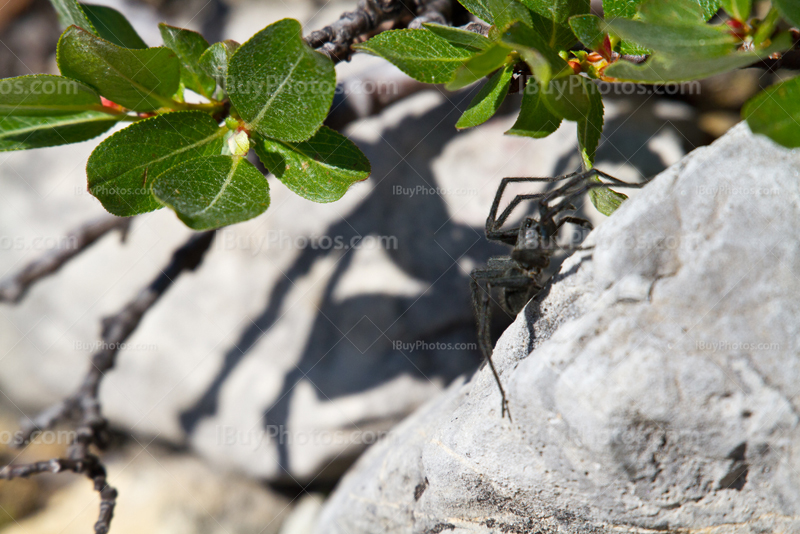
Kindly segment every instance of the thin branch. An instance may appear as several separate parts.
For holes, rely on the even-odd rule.
[[[407,18],[409,27],[420,27],[423,22],[437,22],[445,25],[451,18],[454,5],[452,0],[360,0],[355,11],[345,13],[334,23],[310,34],[306,38],[307,43],[313,48],[331,58],[335,62],[348,61],[352,54],[352,45],[375,32],[385,23],[398,23]]]
[[[56,272],[73,258],[96,243],[101,237],[114,230],[120,231],[123,241],[128,231],[130,219],[109,216],[105,216],[88,223],[70,232],[62,241],[60,247],[30,263],[14,275],[0,282],[0,302],[18,303],[34,283]]]
[[[115,315],[102,319],[102,347],[93,355],[90,367],[78,391],[72,396],[57,404],[23,426],[21,445],[28,443],[36,432],[48,429],[63,421],[77,420],[75,439],[68,449],[67,458],[57,459],[24,465],[8,466],[0,470],[0,479],[8,480],[44,473],[71,472],[84,475],[91,479],[101,498],[99,517],[95,527],[95,534],[107,534],[117,498],[117,491],[107,484],[105,468],[97,456],[91,453],[91,446],[101,450],[108,445],[108,422],[102,415],[98,396],[100,383],[107,372],[114,367],[119,349],[135,330],[145,315],[183,272],[196,270],[212,244],[215,232],[196,233],[182,246],[174,252],[170,261],[158,276]]]

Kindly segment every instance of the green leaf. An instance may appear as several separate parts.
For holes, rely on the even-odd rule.
[[[639,18],[644,21],[657,24],[676,25],[700,25],[704,24],[706,20],[703,9],[695,0],[647,0],[641,4],[638,14]]]
[[[688,81],[707,78],[714,75],[750,66],[754,63],[775,53],[784,51],[792,47],[792,41],[789,34],[782,34],[776,38],[770,46],[762,50],[742,51],[732,53],[723,57],[698,59],[666,58],[662,56],[654,56],[643,64],[639,65],[625,61],[618,61],[606,68],[605,76],[613,78],[619,81],[627,81],[657,84],[671,82]]]
[[[487,76],[505,64],[511,50],[507,47],[500,45],[494,45],[487,50],[476,55],[458,68],[452,80],[445,86],[449,90],[456,90],[467,86]]]
[[[646,3],[646,0],[603,0],[603,9],[606,22],[621,18],[626,19],[632,19],[639,16],[638,10]],[[703,13],[703,19],[707,20],[711,18],[719,8],[720,0],[679,0],[682,2],[689,1],[699,6]],[[627,40],[623,40],[620,44],[619,48],[621,53],[626,54],[650,54],[649,50],[645,48]],[[659,4],[667,7],[674,0],[651,0],[656,8]]]
[[[559,23],[566,23],[569,17],[590,12],[590,0],[520,0],[523,4],[536,13],[546,18]]]
[[[624,18],[631,19],[635,17],[640,8],[647,0],[603,0],[603,10],[605,19],[608,20],[615,18]],[[708,20],[718,11],[720,4],[720,0],[689,0],[702,8],[704,20]],[[677,0],[650,0],[653,2],[668,4]]]
[[[721,0],[721,6],[733,19],[744,22],[748,19],[752,10],[752,0]],[[789,4],[796,5],[796,2],[786,2]],[[798,15],[800,15],[800,10],[798,10]]]
[[[486,5],[492,13],[495,27],[501,31],[518,22],[522,23],[529,27],[533,27],[533,23],[530,11],[515,0],[485,0]]]
[[[734,51],[739,43],[738,39],[730,33],[727,26],[712,26],[704,23],[693,25],[670,25],[622,19],[615,19],[607,22],[604,26],[605,31],[619,36],[649,49],[684,60],[724,56]]]
[[[156,178],[152,185],[153,194],[162,203],[174,210],[178,216],[186,225],[195,230],[209,230],[242,222],[255,217],[267,210],[270,202],[269,185],[265,177],[245,157],[218,155],[208,155],[191,159],[170,168]]]
[[[97,32],[88,19],[84,11],[76,0],[50,0],[58,15],[59,21],[64,28],[74,25],[83,28],[92,32]]]
[[[627,195],[611,190],[606,187],[592,189],[589,193],[590,200],[598,211],[606,216],[610,216],[628,198]]]
[[[299,143],[290,143],[264,138],[257,140],[255,147],[256,153],[266,168],[291,190],[304,198],[321,203],[332,202],[340,199],[353,184],[366,179],[371,172],[369,161],[352,141],[323,125],[316,135],[307,141]]]
[[[110,7],[88,4],[82,4],[74,0],[50,0],[58,15],[59,20],[64,28],[74,25],[84,29],[112,43],[125,48],[143,49],[147,46],[126,18],[118,11]]]
[[[541,90],[536,80],[530,78],[527,83],[523,96],[520,113],[514,125],[506,134],[538,138],[544,138],[556,131],[561,124],[562,118],[555,115],[548,109],[544,102]]]
[[[576,41],[576,37],[568,24],[560,23],[542,16],[536,13],[530,12],[533,30],[540,35],[544,43],[554,50],[569,50]]]
[[[354,46],[354,48],[382,57],[416,80],[426,83],[448,83],[454,76],[457,70],[476,53],[472,47],[451,43],[428,30],[394,30],[381,33],[364,43]]]
[[[603,21],[595,15],[589,14],[570,17],[569,22],[570,28],[584,46],[591,50],[600,50],[607,34],[603,26]]]
[[[543,93],[546,106],[556,115],[563,117],[568,120],[577,121],[585,120],[591,110],[591,100],[588,92],[590,89],[589,85],[593,85],[590,80],[578,75],[571,75],[550,82]]]
[[[513,65],[508,65],[494,75],[481,89],[471,102],[468,108],[463,114],[457,123],[456,128],[461,129],[470,128],[481,124],[485,122],[495,114],[505,98],[507,94],[513,73]]]
[[[774,4],[778,9],[783,17],[795,27],[800,29],[800,4],[795,0],[774,0]]]
[[[224,88],[225,80],[227,76],[229,61],[235,51],[240,45],[236,41],[230,40],[226,40],[211,45],[201,56],[198,62],[204,73],[216,80],[219,86]]]
[[[432,23],[423,23],[424,28],[430,31],[449,42],[453,46],[469,48],[478,51],[486,50],[491,44],[491,40],[479,33],[443,25]]]
[[[4,79],[0,80],[0,116],[17,115],[34,116],[54,116],[72,114],[88,110],[101,111],[102,107],[98,94],[91,88],[77,81],[59,76],[43,74],[38,74]]]
[[[102,134],[113,126],[119,120],[116,116],[101,112],[93,111],[84,112],[54,116],[10,116],[0,117],[0,151],[10,151],[55,146],[88,140]]]
[[[601,94],[596,84],[589,80],[582,78],[584,85],[584,92],[588,96],[589,106],[586,115],[578,121],[578,138],[583,164],[585,168],[589,169],[593,167],[596,155],[596,151],[600,141],[604,123],[604,108]]]
[[[141,38],[131,24],[124,16],[124,15],[115,9],[105,6],[86,4],[79,4],[94,29],[94,33],[100,37],[112,43],[125,48],[138,49],[144,49],[148,46]],[[84,28],[91,31],[92,28]]]
[[[311,49],[302,38],[302,29],[300,23],[291,19],[283,19],[266,27],[237,49],[230,60],[226,85],[232,103],[248,125],[248,129],[269,137],[290,141],[306,140],[316,132],[328,114],[336,87],[336,77],[332,60]]]
[[[209,48],[209,44],[201,34],[190,30],[179,28],[161,23],[159,27],[165,45],[176,53],[181,63],[181,70],[180,79],[185,87],[207,98],[211,98],[216,88],[216,80],[204,72],[200,64],[200,59],[203,53]]]
[[[220,154],[223,146],[223,135],[228,132],[228,128],[220,128],[208,114],[197,111],[185,111],[163,114],[137,122],[107,138],[94,151],[87,162],[87,172],[89,191],[100,200],[106,210],[118,216],[129,216],[154,210],[161,207],[152,195],[149,187],[155,177],[183,161],[205,155]]]
[[[791,148],[800,147],[800,77],[795,77],[785,81],[771,86],[748,101],[743,108],[742,115],[753,132],[765,135],[784,146]]]
[[[167,48],[128,49],[120,47],[97,37],[85,30],[71,25],[62,35],[59,41],[57,51],[57,62],[62,75],[82,81],[97,89],[99,93],[108,99],[129,109],[142,112],[172,105],[171,97],[177,90],[179,83],[179,62],[174,52]]]
[[[494,19],[484,0],[458,0],[467,10],[480,19],[491,24],[494,24]]]

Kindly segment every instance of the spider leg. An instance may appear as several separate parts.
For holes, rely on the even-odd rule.
[[[590,221],[582,218],[570,216],[566,216],[561,218],[557,224],[556,228],[559,229],[566,223],[571,223],[580,226],[589,230],[593,230],[593,226]]]
[[[523,201],[542,197],[544,194],[517,195],[498,218],[499,205],[506,188],[509,183],[525,183],[538,182],[551,183],[560,181],[572,177],[572,175],[556,177],[507,177],[502,179],[493,201],[489,216],[486,221],[485,230],[488,239],[501,239],[509,236],[505,234],[500,235],[499,230],[519,203]],[[512,233],[515,238],[517,229]]]
[[[508,414],[509,421],[513,420],[509,409],[507,397],[496,368],[492,359],[493,347],[490,330],[491,316],[490,300],[492,288],[492,282],[496,281],[502,285],[502,278],[505,273],[502,269],[475,269],[471,274],[470,284],[471,288],[473,308],[477,324],[479,347],[491,370],[501,395],[501,418]],[[481,286],[479,280],[485,281],[485,288]]]

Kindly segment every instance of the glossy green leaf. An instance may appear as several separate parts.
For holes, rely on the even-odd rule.
[[[299,141],[307,139],[316,132],[328,114],[336,87],[336,77],[332,60],[311,49],[302,38],[302,29],[300,23],[291,19],[284,19],[272,24],[259,32],[235,51],[229,62],[226,86],[232,103],[248,125],[248,129],[269,137],[289,141]]]
[[[699,3],[694,0],[646,0],[639,8],[638,15],[641,20],[655,24],[678,25],[700,25],[705,23],[705,18],[703,9]]]
[[[516,0],[484,0],[487,6],[492,14],[496,28],[501,31],[518,22],[526,25],[532,28],[533,24],[530,11]]]
[[[79,4],[83,11],[95,30],[96,35],[112,43],[125,48],[140,49],[144,49],[148,46],[141,38],[128,20],[118,10],[105,6],[86,4]],[[91,28],[84,28],[88,30]]]
[[[254,218],[268,209],[270,201],[269,185],[265,177],[245,157],[218,155],[209,155],[190,159],[170,168],[156,178],[152,185],[153,195],[162,203],[174,210],[178,216],[186,225],[195,230],[209,230],[238,223]]]
[[[585,116],[578,121],[578,136],[579,146],[584,167],[588,169],[593,167],[596,155],[596,151],[600,141],[604,123],[604,108],[601,94],[596,84],[589,80],[582,78],[584,88],[583,92],[588,96],[589,106]]]
[[[90,110],[98,111],[102,109],[101,101],[97,93],[91,88],[79,82],[65,77],[43,74],[38,74],[4,79],[0,80],[0,116],[17,115],[36,116],[55,116],[75,113]]]
[[[713,26],[705,24],[687,25],[667,25],[623,19],[615,19],[607,22],[604,26],[605,31],[619,36],[649,49],[685,60],[723,56],[735,51],[736,47],[741,42],[731,34],[726,26]]]
[[[490,24],[494,24],[494,19],[484,0],[458,0],[467,10],[480,19]]]
[[[721,6],[733,19],[744,22],[749,18],[752,10],[752,0],[721,0]],[[788,2],[791,4],[796,5],[796,2]],[[800,15],[800,11],[798,11],[798,15]]]
[[[486,49],[491,45],[491,41],[486,37],[481,34],[475,32],[449,26],[432,23],[424,23],[424,28],[434,33],[439,37],[444,39],[454,46],[470,48],[476,51],[481,51]]]
[[[61,145],[89,140],[103,133],[116,124],[119,118],[102,112],[87,111],[77,113],[54,116],[10,116],[0,117],[0,151],[10,151]]]
[[[264,138],[257,141],[255,147],[256,153],[266,168],[295,193],[314,202],[332,202],[340,199],[353,184],[366,179],[370,173],[369,161],[351,140],[324,126],[310,140],[299,143],[290,143]]]
[[[603,7],[605,20],[610,21],[620,18],[627,19],[631,19],[638,16],[638,12],[646,0],[603,0]],[[703,13],[703,19],[707,20],[711,18],[719,8],[720,0],[688,0],[700,6]],[[623,40],[619,46],[620,52],[624,54],[648,54],[651,52],[646,48],[641,46],[627,40]],[[651,0],[652,2],[664,4],[669,4],[673,0]]]
[[[494,76],[492,76],[489,80],[481,89],[471,102],[468,108],[462,115],[456,125],[458,129],[470,128],[482,124],[491,118],[497,111],[508,93],[509,87],[513,73],[513,65],[509,65],[498,71]]]
[[[646,0],[603,0],[603,12],[606,20],[619,17],[630,19],[635,17],[640,7],[644,4]],[[720,6],[720,0],[690,0],[695,4],[699,5],[703,13],[704,20],[709,20],[718,10]],[[654,2],[660,2],[666,4],[674,2],[676,0],[650,0]]]
[[[211,98],[216,87],[216,80],[205,73],[200,64],[200,59],[203,53],[209,48],[209,44],[203,36],[196,32],[190,30],[179,28],[161,23],[159,27],[165,46],[174,51],[177,55],[181,63],[181,70],[180,79],[185,87],[207,98]]]
[[[753,132],[765,135],[784,146],[791,148],[800,147],[800,77],[795,77],[786,81],[779,83],[768,88],[751,99],[743,108],[742,115]]]
[[[228,70],[228,66],[230,59],[235,51],[240,45],[236,41],[226,40],[211,45],[201,56],[198,62],[201,68],[205,74],[214,78],[219,86],[224,88]]]
[[[158,209],[160,205],[151,194],[150,185],[156,176],[185,160],[201,156],[220,154],[223,146],[223,136],[229,129],[220,127],[208,114],[197,111],[187,111],[164,114],[137,122],[104,140],[94,151],[90,157],[87,166],[89,191],[100,200],[107,211],[119,216],[129,216]]]
[[[603,21],[595,15],[588,14],[584,15],[575,16],[569,19],[569,23],[570,27],[582,44],[591,50],[601,50],[604,40],[607,34],[604,28]]]
[[[120,47],[97,37],[85,30],[72,25],[62,35],[58,43],[57,62],[62,75],[79,80],[92,86],[104,97],[129,109],[137,111],[149,111],[172,104],[171,96],[177,91],[180,75],[179,62],[174,52],[167,48],[128,49]]]
[[[590,190],[589,195],[591,201],[597,210],[604,215],[609,216],[620,207],[623,202],[628,199],[627,195],[612,190],[605,187]]]
[[[522,101],[520,114],[512,127],[506,134],[536,138],[544,138],[556,131],[562,122],[562,118],[553,114],[544,102],[543,96],[538,83],[532,77],[527,83]]]
[[[50,0],[57,13],[61,25],[65,28],[74,25],[83,28],[92,32],[96,31],[77,1],[78,0]]]
[[[796,0],[773,0],[773,4],[777,7],[782,16],[796,28],[800,28],[800,3]]]
[[[654,56],[643,64],[638,65],[625,61],[619,61],[609,66],[605,71],[605,76],[613,78],[619,81],[628,81],[652,84],[697,80],[748,66],[775,53],[784,51],[790,48],[792,44],[791,39],[787,33],[776,38],[770,46],[761,50],[735,52],[723,57],[699,59],[666,58],[662,56]]]
[[[385,58],[409,76],[424,83],[447,83],[453,78],[457,70],[476,53],[472,47],[451,43],[427,30],[394,30],[381,33],[364,43],[355,46],[354,48]]]
[[[531,16],[532,26],[534,30],[541,38],[544,43],[554,50],[569,50],[576,42],[576,37],[568,23],[560,23],[542,16],[531,11]]]
[[[554,21],[561,23],[565,23],[572,16],[590,12],[590,0],[520,0],[523,4],[536,13]]]
[[[589,95],[589,85],[593,85],[590,80],[578,75],[571,75],[550,82],[543,92],[545,104],[555,115],[563,117],[568,120],[577,121],[585,120],[591,110],[591,103]]]
[[[454,77],[446,86],[448,90],[457,90],[476,82],[489,75],[501,67],[507,62],[510,49],[504,46],[498,45],[493,45],[492,47],[474,56],[456,70]]]

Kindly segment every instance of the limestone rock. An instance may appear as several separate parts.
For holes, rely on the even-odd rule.
[[[508,392],[514,423],[500,417],[500,396],[487,368],[466,383],[456,383],[398,427],[388,438],[368,451],[344,478],[323,510],[317,533],[436,532],[631,533],[671,531],[728,534],[800,531],[800,246],[800,152],[780,148],[741,124],[709,147],[698,149],[663,173],[596,229],[585,242],[595,248],[571,256],[544,294],[530,303],[499,341],[494,354]]]

